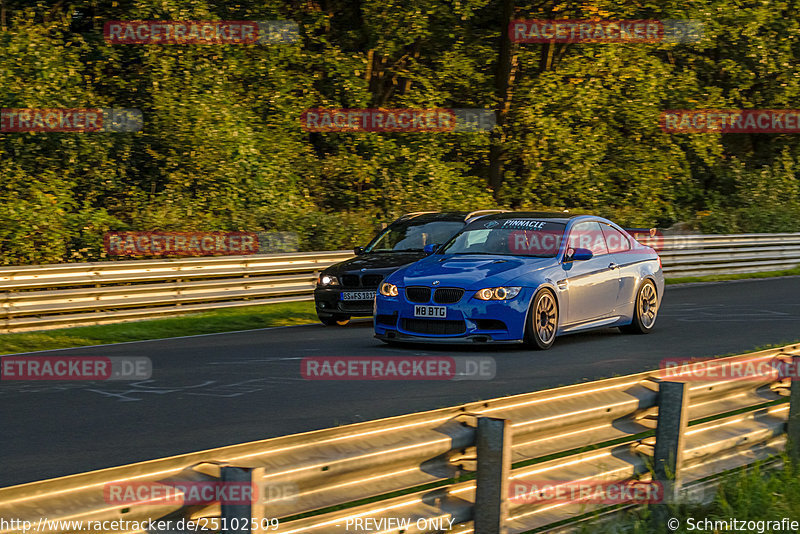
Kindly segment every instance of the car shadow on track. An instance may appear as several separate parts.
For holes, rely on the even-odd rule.
[[[468,344],[460,343],[447,344],[442,342],[432,343],[410,343],[396,342],[389,344],[375,341],[375,347],[403,349],[419,351],[421,349],[432,352],[497,352],[518,353],[527,352],[532,353],[547,352],[535,350],[524,344],[512,344],[472,343]],[[553,347],[560,347],[579,346],[612,336],[625,336],[616,327],[564,335],[557,338]]]

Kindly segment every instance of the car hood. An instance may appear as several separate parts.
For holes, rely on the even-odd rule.
[[[506,285],[523,275],[535,270],[542,269],[552,264],[554,258],[522,258],[510,256],[458,254],[460,255],[433,255],[417,262],[397,272],[388,279],[393,283],[404,286],[418,285],[429,286],[438,281],[437,285],[441,287],[461,287],[465,289],[478,289]]]
[[[414,262],[426,256],[422,251],[415,252],[372,253],[360,255],[332,266],[324,271],[333,274],[342,272],[361,271],[361,269],[374,270],[396,269]]]

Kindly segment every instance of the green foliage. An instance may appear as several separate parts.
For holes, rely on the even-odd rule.
[[[307,133],[300,127],[299,114],[310,107],[461,108],[497,109],[502,100],[497,87],[503,0],[330,1],[326,2],[171,0],[100,2],[84,0],[4,0],[0,32],[0,105],[4,108],[110,107],[142,109],[145,125],[139,133],[3,133],[0,143],[0,263],[21,264],[104,259],[102,236],[107,230],[291,230],[300,233],[302,250],[347,248],[366,243],[380,225],[407,211],[501,207],[540,209],[550,207],[602,214],[630,226],[668,226],[680,220],[703,232],[800,231],[799,142],[792,134],[666,134],[657,126],[661,110],[688,108],[793,108],[800,94],[800,27],[796,0],[734,5],[718,0],[630,3],[616,1],[516,3],[516,18],[698,19],[705,24],[705,39],[688,44],[514,44],[509,116],[501,136],[502,186],[489,189],[490,136],[486,134],[367,134]],[[110,45],[103,40],[103,24],[110,20],[280,20],[296,20],[302,33],[299,42],[262,45]]]
[[[370,240],[381,228],[376,219],[372,219],[364,214],[344,213],[324,213],[315,211],[300,214],[287,222],[286,230],[297,232],[301,239],[299,248],[303,251],[343,250],[366,245]]]
[[[651,533],[656,534],[698,532],[722,532],[733,529],[732,519],[747,522],[754,521],[755,532],[781,532],[767,527],[768,522],[779,522],[784,518],[795,521],[800,515],[800,478],[797,466],[784,457],[785,465],[777,469],[764,470],[757,464],[723,479],[712,498],[707,504],[684,504],[670,505],[667,517],[679,520],[677,529],[667,528],[664,519],[646,506],[634,509],[606,522],[598,523],[588,522],[578,531],[595,534],[637,534]],[[719,520],[718,527],[705,529],[701,525],[712,525]],[[693,519],[691,525],[686,519]],[[726,530],[725,521],[729,524]]]

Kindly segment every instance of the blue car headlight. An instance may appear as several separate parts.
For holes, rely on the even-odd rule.
[[[396,285],[385,282],[381,284],[379,291],[381,295],[388,297],[394,297],[398,296],[398,289]]]
[[[520,287],[498,287],[494,288],[487,288],[477,291],[474,295],[475,298],[486,301],[493,300],[507,300],[512,299],[519,294],[522,288]]]

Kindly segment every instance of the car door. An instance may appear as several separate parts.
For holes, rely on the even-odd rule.
[[[637,288],[639,256],[632,253],[632,245],[629,237],[617,229],[605,223],[600,223],[609,253],[618,267],[619,287],[615,307],[615,315],[620,315],[632,305]]]
[[[594,221],[576,223],[570,232],[566,249],[585,248],[593,252],[593,257],[588,260],[563,261],[561,267],[565,270],[568,300],[568,325],[575,325],[613,316],[619,289],[619,279],[617,266],[613,256],[609,254],[603,233],[599,223]]]

